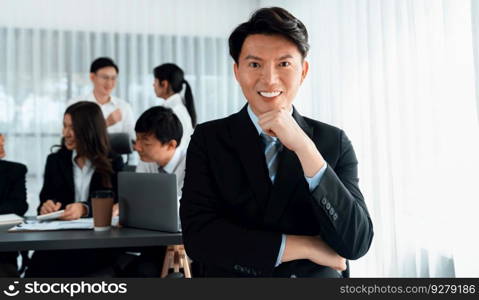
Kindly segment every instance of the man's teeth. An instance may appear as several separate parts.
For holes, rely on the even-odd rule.
[[[281,94],[281,92],[279,91],[275,92],[260,92],[260,94],[264,97],[269,97],[267,98],[275,97]]]

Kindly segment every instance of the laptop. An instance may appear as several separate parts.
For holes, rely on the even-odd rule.
[[[121,226],[170,232],[177,232],[181,231],[178,212],[177,186],[175,174],[133,173],[135,172],[118,172],[118,189],[120,216]]]

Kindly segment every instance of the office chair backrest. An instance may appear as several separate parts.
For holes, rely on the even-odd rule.
[[[109,133],[108,135],[112,152],[122,155],[123,154],[131,154],[133,150],[132,140],[131,139],[128,133]]]

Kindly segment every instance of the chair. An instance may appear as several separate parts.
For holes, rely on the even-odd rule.
[[[126,165],[128,164],[129,156],[133,151],[133,142],[130,137],[131,136],[127,133],[109,133],[108,136],[110,144],[111,150],[114,153],[121,155],[126,155],[127,157]]]
[[[167,247],[164,260],[163,267],[161,275],[161,278],[191,278],[190,264],[183,245],[171,245]],[[183,268],[184,273],[184,277],[180,272],[180,268]],[[174,273],[168,274],[170,269],[173,269]]]

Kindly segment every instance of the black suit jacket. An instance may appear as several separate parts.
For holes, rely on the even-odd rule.
[[[37,210],[39,214],[42,204],[48,200],[53,200],[56,202],[61,202],[63,206],[59,209],[64,209],[69,204],[74,203],[75,197],[73,170],[72,156],[73,152],[65,148],[61,148],[57,152],[50,154],[47,159],[44,176],[44,182],[40,194],[40,203]],[[114,174],[111,175],[112,186],[116,196],[117,188],[117,172],[121,171],[123,167],[123,162],[121,156],[117,155],[111,157]],[[102,183],[101,175],[95,171],[90,182],[89,193],[90,195],[92,191],[105,189]],[[85,204],[89,207],[88,211],[90,217],[92,212],[90,199]]]
[[[197,126],[190,142],[187,154],[186,171],[180,210],[184,244],[188,255],[203,265],[206,276],[287,276],[291,274],[310,276],[324,267],[315,264],[308,260],[300,260],[281,264],[278,268],[274,268],[281,244],[281,234],[320,236],[339,254],[348,259],[356,259],[368,252],[373,236],[373,226],[362,195],[358,186],[357,161],[352,145],[342,130],[314,120],[303,117],[293,110],[293,118],[312,140],[329,165],[318,187],[311,192],[296,154],[286,148],[280,153],[278,172],[273,186],[269,178],[261,139],[248,114],[246,105],[241,111],[226,118],[205,123]]]
[[[14,213],[20,216],[24,215],[28,208],[26,189],[26,177],[27,169],[25,165],[18,163],[0,160],[0,214],[5,214]]]

